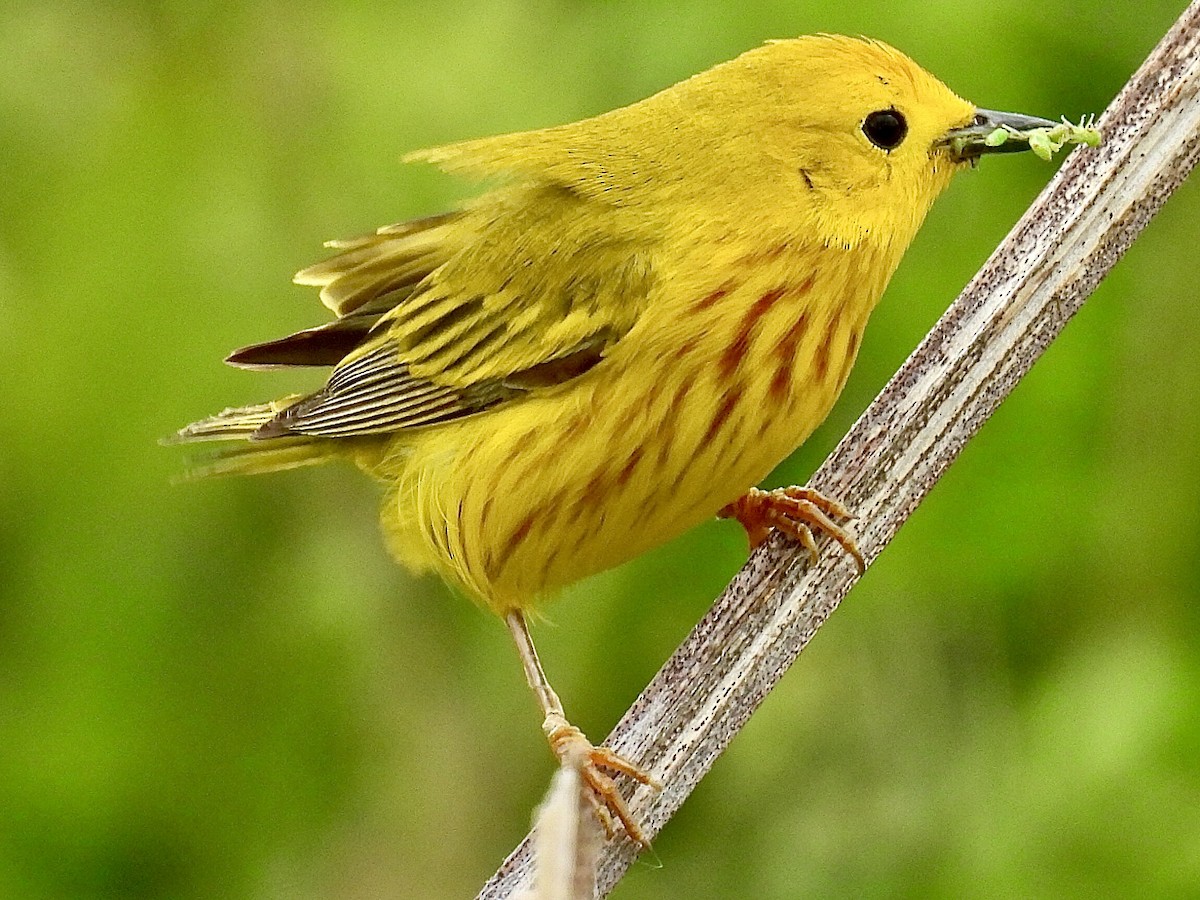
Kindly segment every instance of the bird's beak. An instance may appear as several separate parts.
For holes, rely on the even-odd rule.
[[[1019,152],[1029,149],[1029,141],[1025,135],[1031,130],[1055,128],[1058,123],[1037,117],[1014,113],[1001,112],[977,108],[975,118],[967,125],[948,132],[941,142],[949,147],[955,161],[972,161],[987,153]],[[1002,143],[988,137],[1000,129],[1008,133]]]

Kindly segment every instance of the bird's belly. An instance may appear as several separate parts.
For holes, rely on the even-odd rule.
[[[857,345],[857,334],[839,339],[834,350],[795,349],[784,373],[769,355],[748,356],[732,378],[717,367],[660,366],[653,377],[635,368],[606,374],[589,385],[568,384],[555,393],[496,410],[410,440],[403,476],[384,513],[385,528],[402,560],[435,569],[496,610],[529,606],[554,589],[631,559],[706,520],[758,482],[801,443],[824,418],[840,390]]]

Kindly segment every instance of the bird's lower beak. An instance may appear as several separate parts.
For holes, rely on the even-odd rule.
[[[977,108],[975,118],[967,125],[948,132],[941,142],[950,147],[951,155],[958,161],[971,161],[986,153],[1020,152],[1029,149],[1028,132],[1038,129],[1054,128],[1058,123],[1037,117]],[[996,132],[1002,132],[1004,136],[1000,137]]]

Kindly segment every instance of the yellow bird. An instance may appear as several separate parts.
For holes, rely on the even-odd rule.
[[[757,545],[775,526],[815,549],[812,530],[832,536],[862,566],[852,538],[834,520],[847,514],[838,504],[804,488],[762,492],[754,486],[804,441],[830,411],[853,364],[868,317],[936,197],[978,154],[1027,148],[1019,139],[992,146],[983,139],[998,128],[1027,129],[1054,125],[1041,119],[976,109],[898,51],[878,41],[823,35],[770,42],[630,106],[568,125],[453,144],[411,156],[456,171],[505,179],[500,186],[449,213],[382,228],[367,237],[329,243],[338,254],[297,274],[296,282],[315,286],[336,320],[236,352],[227,361],[240,366],[333,366],[327,384],[315,393],[227,411],[181,430],[180,440],[243,440],[201,473],[272,471],[345,457],[386,485],[381,521],[391,552],[414,572],[434,571],[507,621],[543,715],[545,733],[559,759],[581,765],[602,821],[619,820],[633,840],[644,841],[605,769],[653,783],[637,766],[591,744],[570,724],[539,663],[526,626],[526,613],[562,586],[628,560],[713,516],[737,518]]]

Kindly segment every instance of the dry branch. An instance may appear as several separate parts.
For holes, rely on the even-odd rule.
[[[1107,110],[1099,123],[1106,140],[1098,150],[1076,150],[1023,218],[815,474],[810,484],[856,510],[859,545],[869,562],[878,555],[971,438],[1015,386],[1190,171],[1200,154],[1200,0],[1191,4]],[[794,545],[776,538],[754,555],[628,711],[607,742],[665,784],[658,794],[642,787],[632,793],[630,808],[650,837],[658,833],[856,581],[857,571],[841,552],[828,552],[812,567]],[[528,838],[483,888],[480,898],[506,898],[528,883],[532,864]],[[632,843],[622,840],[606,843],[599,862],[598,891],[607,895],[636,856]]]

